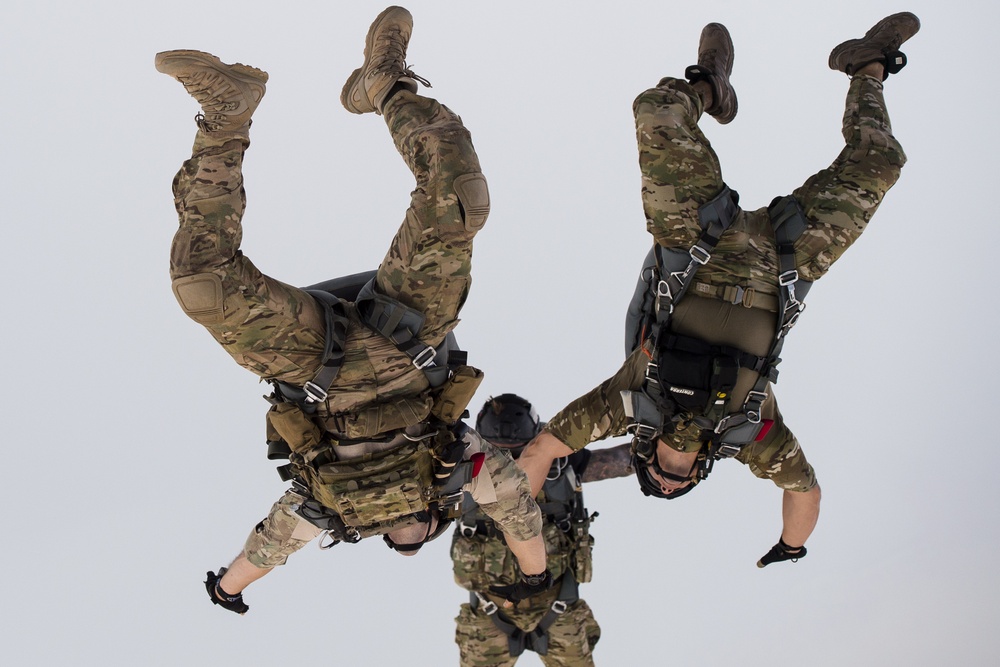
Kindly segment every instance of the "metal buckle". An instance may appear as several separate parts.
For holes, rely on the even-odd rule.
[[[779,285],[785,287],[793,284],[799,280],[799,276],[797,270],[792,269],[779,275]]]
[[[476,526],[472,525],[466,524],[460,520],[458,522],[457,527],[460,533],[463,537],[470,538],[476,535]]]
[[[447,507],[457,508],[463,500],[464,490],[460,489],[442,497],[440,497],[435,501],[443,508],[449,508]]]
[[[422,370],[432,365],[433,365],[436,354],[436,350],[429,345],[413,358],[412,362],[415,367]]]
[[[311,381],[308,381],[303,386],[303,390],[307,397],[306,401],[310,403],[320,403],[325,401],[328,395],[327,391],[320,386]]]
[[[742,446],[726,443],[720,445],[715,454],[719,458],[731,458],[740,452]]]
[[[318,544],[319,549],[324,550],[330,549],[340,543],[340,540],[333,536],[331,531],[327,530],[320,533],[320,538],[317,544]],[[331,539],[329,543],[323,543],[327,538]]]
[[[568,605],[565,601],[557,600],[552,603],[551,607],[551,611],[558,615],[564,614],[568,607]]]
[[[711,254],[706,250],[697,245],[690,247],[689,254],[693,261],[701,265],[707,264],[711,258]]]
[[[669,284],[668,280],[664,279],[658,280],[656,291],[658,298],[666,298],[672,301],[673,297]]]
[[[651,441],[657,435],[657,428],[637,422],[636,422],[626,430],[630,430],[637,439],[644,441]]]
[[[644,376],[645,380],[654,382],[659,385],[657,374],[658,368],[658,364],[652,361],[647,364]]]
[[[475,594],[479,602],[482,611],[488,615],[492,615],[496,613],[499,608],[497,604],[489,600],[476,591]]]

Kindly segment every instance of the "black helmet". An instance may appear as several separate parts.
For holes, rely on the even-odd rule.
[[[476,429],[481,435],[492,443],[510,449],[518,450],[540,432],[541,426],[537,413],[527,400],[517,395],[507,393],[487,400],[477,416]]]

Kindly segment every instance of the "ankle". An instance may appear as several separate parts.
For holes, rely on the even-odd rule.
[[[703,102],[703,108],[707,110],[713,107],[714,99],[713,91],[710,82],[704,79],[693,82],[692,86]]]
[[[878,61],[873,61],[855,70],[852,76],[869,76],[881,80],[885,80],[885,67],[883,63]]]

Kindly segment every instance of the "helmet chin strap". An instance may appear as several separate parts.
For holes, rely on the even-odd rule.
[[[693,475],[700,464],[701,452],[696,458],[686,476],[679,475],[663,470],[660,466],[655,452],[648,462],[638,457],[633,452],[632,461],[632,466],[636,472],[636,476],[642,491],[645,495],[666,499],[675,499],[691,491],[700,482],[701,476]],[[650,467],[661,477],[678,483],[690,482],[687,486],[682,487],[668,493],[664,492],[658,481],[650,473]]]

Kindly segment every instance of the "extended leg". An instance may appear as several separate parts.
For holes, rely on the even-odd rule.
[[[697,209],[720,193],[724,185],[718,158],[697,124],[703,112],[712,113],[720,122],[727,123],[736,116],[736,96],[728,78],[732,69],[733,55],[732,43],[724,26],[713,23],[704,28],[699,45],[698,64],[686,69],[691,82],[665,77],[656,87],[639,95],[633,104],[642,177],[642,198],[648,229],[658,244],[670,247],[688,247],[701,235]]]
[[[406,49],[412,30],[412,15],[402,7],[389,7],[375,19],[366,37],[363,64],[349,76],[340,97],[345,108],[354,113],[383,114],[396,147],[417,179],[408,211],[377,274],[376,283],[381,292],[423,313],[426,319],[419,335],[425,343],[436,346],[457,323],[457,316],[471,285],[472,238],[485,223],[489,208],[489,192],[469,135],[458,116],[436,101],[416,94],[418,82],[428,83],[410,71],[405,62]]]
[[[300,291],[264,275],[239,250],[245,201],[242,173],[243,154],[248,146],[250,117],[263,95],[267,73],[242,65],[226,65],[210,54],[191,51],[158,53],[157,68],[179,80],[202,106],[192,157],[184,163],[174,180],[173,189],[180,225],[172,243],[170,268],[174,292],[184,312],[205,327],[241,365],[259,375],[300,384],[312,378],[324,348],[324,320],[315,299]]]
[[[901,13],[883,19],[862,38],[845,42],[834,49],[830,59],[831,67],[852,75],[843,122],[845,147],[830,167],[813,176],[793,193],[809,221],[809,227],[796,243],[796,262],[803,278],[813,281],[821,277],[862,233],[887,192],[898,179],[907,156],[893,134],[883,95],[883,78],[890,72],[897,72],[906,62],[898,48],[919,29],[919,21],[910,13]]]

